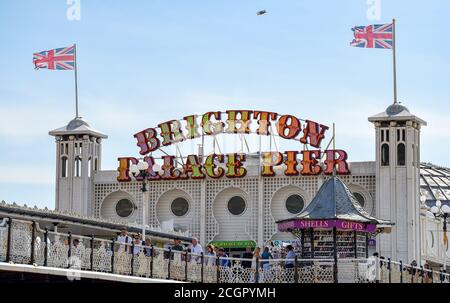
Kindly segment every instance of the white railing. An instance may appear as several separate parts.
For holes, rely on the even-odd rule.
[[[0,261],[50,267],[76,269],[150,278],[166,279],[190,282],[229,283],[360,283],[374,282],[389,283],[450,283],[450,275],[426,268],[404,265],[400,262],[380,259],[340,259],[336,262],[332,259],[249,259],[212,256],[137,244],[120,244],[112,240],[41,230],[36,223],[13,219],[4,227],[0,227]]]

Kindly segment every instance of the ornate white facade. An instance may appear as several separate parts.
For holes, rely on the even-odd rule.
[[[295,196],[303,208],[310,202],[327,176],[284,176],[281,171],[274,177],[260,177],[260,161],[258,155],[249,155],[245,163],[248,172],[244,178],[162,181],[150,181],[148,189],[147,225],[157,227],[171,222],[175,228],[188,231],[204,245],[211,241],[251,240],[262,246],[269,240],[292,240],[291,234],[277,232],[275,221],[295,216],[286,204],[289,197]],[[440,263],[442,251],[431,255],[427,229],[437,230],[435,219],[425,216],[427,206],[420,203],[420,129],[426,122],[411,114],[406,107],[398,104],[390,106],[385,112],[368,119],[375,125],[375,161],[349,163],[351,174],[341,177],[371,215],[394,222],[392,233],[376,237],[377,249],[381,255],[406,262],[428,260]],[[107,137],[92,128],[80,118],[76,118],[66,127],[50,132],[56,139],[57,146],[56,209],[61,211],[65,210],[101,218],[142,224],[143,195],[140,182],[118,183],[116,170],[100,170],[101,152],[101,139]],[[238,196],[244,200],[243,208],[238,215],[231,213],[228,207],[231,198]],[[171,204],[178,198],[187,203],[187,207],[181,206],[182,216],[175,215]],[[124,208],[125,215],[119,211],[118,202],[131,201],[132,209]],[[82,170],[77,171],[78,164]]]

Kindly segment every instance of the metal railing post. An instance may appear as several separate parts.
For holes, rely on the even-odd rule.
[[[201,283],[205,282],[204,281],[204,276],[203,278],[204,274],[204,254],[205,253],[201,252]]]
[[[36,222],[34,221],[32,221],[32,232],[31,247],[30,264],[31,265],[33,265],[35,260],[35,243],[36,233],[35,235],[36,229]]]
[[[254,258],[256,259],[256,260],[255,264],[256,262],[255,278],[255,283],[259,283],[259,257]]]
[[[188,252],[186,249],[185,254],[185,281],[188,281]]]
[[[387,266],[388,272],[388,282],[391,283],[392,276],[391,273],[392,268],[391,265],[391,260],[392,259],[388,258],[388,262]]]
[[[423,285],[424,281],[424,273],[423,266],[420,266],[421,269],[420,270],[421,282]]]
[[[365,248],[366,258],[370,257],[369,256],[369,252],[368,248],[369,238],[368,233],[365,233]]]
[[[48,228],[45,228],[44,239],[44,266],[47,266],[48,262]]]
[[[130,275],[133,276],[134,274],[134,250],[135,246],[134,242],[132,242],[131,249],[131,264]]]
[[[153,278],[153,269],[154,253],[154,248],[152,243],[151,246],[151,252],[150,267],[150,277]]]
[[[170,275],[171,270],[171,266],[172,250],[170,246],[169,250],[168,259],[168,274],[167,279],[170,279],[171,277],[171,273]]]
[[[67,258],[68,263],[67,268],[70,268],[70,264],[71,252],[72,236],[71,232],[68,232],[68,259]]]
[[[298,260],[297,254],[295,257],[294,264],[294,282],[297,283],[298,283],[298,268],[297,264]]]
[[[111,248],[111,253],[112,251],[111,258],[111,273],[114,273],[114,264],[115,252],[114,248],[115,244],[115,239],[112,239]],[[125,246],[125,252],[127,248]]]
[[[220,260],[219,256],[217,256],[216,263],[216,282],[219,283],[220,281]]]
[[[338,283],[338,262],[337,243],[337,228],[335,227],[333,227],[333,234],[334,260],[334,268],[333,272],[334,276],[334,283]],[[312,242],[314,242],[313,239]]]
[[[11,260],[11,248],[12,230],[12,220],[9,216],[8,221],[8,231],[7,244],[6,261],[6,262],[10,262]]]
[[[400,283],[403,283],[403,264],[401,260],[400,262],[400,266],[399,264],[400,268]]]
[[[91,251],[90,258],[90,270],[93,271],[94,267],[94,235],[91,235],[90,244]]]

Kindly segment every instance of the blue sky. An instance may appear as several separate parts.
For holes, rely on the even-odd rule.
[[[381,0],[381,20],[368,20],[366,0],[271,1],[267,0],[186,1],[178,0],[117,1],[81,0],[80,21],[69,21],[65,15],[69,6],[65,0],[0,0],[0,32],[2,67],[0,73],[0,200],[54,208],[55,149],[54,140],[47,131],[63,126],[74,117],[73,73],[69,71],[34,71],[32,63],[32,53],[77,43],[79,74],[80,113],[91,125],[109,135],[103,146],[103,169],[116,169],[118,156],[139,154],[132,135],[137,131],[171,119],[208,111],[231,109],[260,109],[293,114],[329,125],[336,123],[338,147],[348,150],[350,162],[373,160],[375,155],[373,126],[367,122],[367,117],[383,111],[392,100],[392,59],[390,50],[359,49],[348,47],[352,37],[351,26],[389,22],[394,16],[397,20],[397,42],[399,98],[414,113],[429,122],[422,132],[422,160],[450,167],[450,159],[446,156],[450,148],[449,99],[450,43],[446,36],[450,27],[448,0],[413,1],[409,0]],[[256,11],[266,8],[268,15],[257,17]],[[192,145],[182,147],[188,152],[196,148]]]

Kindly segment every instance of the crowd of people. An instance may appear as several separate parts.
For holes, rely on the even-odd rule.
[[[288,245],[280,249],[271,243],[263,248],[256,247],[252,250],[252,246],[247,246],[245,251],[240,258],[230,258],[224,248],[208,244],[205,249],[198,243],[198,239],[192,238],[190,245],[183,245],[181,239],[175,238],[172,244],[166,244],[163,251],[165,259],[169,258],[173,260],[177,257],[184,261],[186,257],[191,262],[201,263],[201,256],[203,253],[204,265],[218,265],[224,267],[232,266],[235,262],[239,262],[243,268],[256,268],[257,266],[262,269],[269,269],[272,263],[271,260],[285,259],[282,262],[285,268],[293,268],[296,254],[293,245]],[[127,228],[123,228],[117,239],[118,248],[117,253],[131,253],[137,256],[142,253],[146,256],[152,256],[152,250],[151,252],[152,243],[150,238],[146,238],[143,242],[141,234],[137,233],[132,236],[128,234]],[[158,253],[153,250],[153,257]]]

